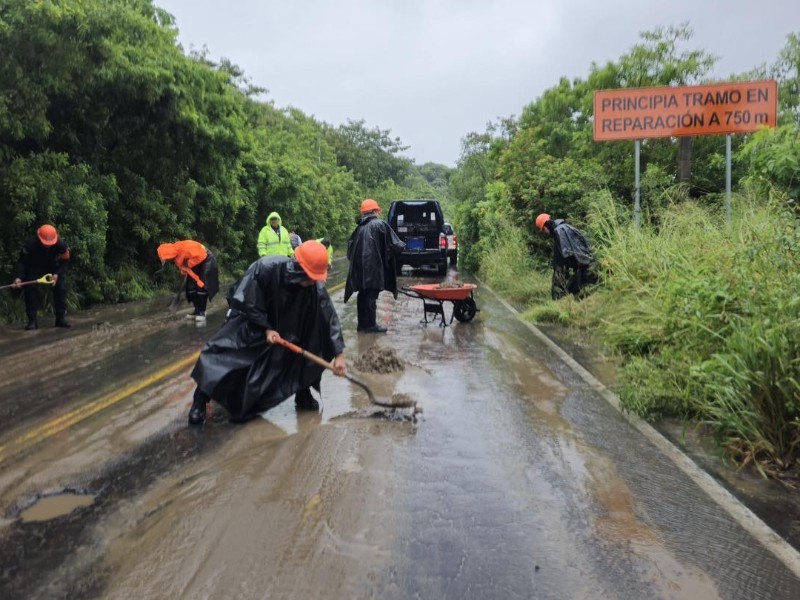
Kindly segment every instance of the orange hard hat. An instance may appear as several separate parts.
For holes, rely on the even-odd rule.
[[[294,254],[296,259],[309,278],[315,281],[326,281],[328,274],[328,250],[323,244],[315,240],[309,240],[300,245],[295,249]]]
[[[38,238],[43,245],[48,246],[52,246],[56,244],[58,240],[58,235],[56,230],[54,226],[47,224],[40,227],[37,231]]]
[[[551,219],[551,215],[544,213],[538,215],[535,221],[536,227],[541,231],[543,230],[547,221]]]
[[[372,211],[379,211],[382,209],[377,202],[373,199],[366,199],[361,203],[360,212],[364,213]]]

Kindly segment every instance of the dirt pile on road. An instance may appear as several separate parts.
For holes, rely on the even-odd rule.
[[[384,374],[402,371],[405,369],[403,362],[396,354],[393,348],[373,348],[361,354],[354,362],[353,366],[361,372],[370,373],[380,373]]]

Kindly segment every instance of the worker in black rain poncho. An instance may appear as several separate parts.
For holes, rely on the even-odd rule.
[[[244,276],[234,286],[228,296],[230,307],[228,319],[204,347],[192,373],[197,385],[189,418],[189,425],[201,425],[206,417],[206,403],[212,398],[227,409],[232,421],[243,421],[275,406],[294,394],[297,408],[301,410],[318,410],[319,405],[310,392],[312,387],[319,391],[323,368],[286,348],[273,344],[281,337],[333,362],[334,374],[341,376],[346,374],[343,339],[338,316],[323,283],[328,274],[328,255],[326,247],[317,241],[307,241],[296,249],[294,257],[266,256],[251,264]]]
[[[361,217],[348,242],[347,255],[350,265],[344,296],[344,303],[348,301],[352,294],[357,292],[357,331],[368,333],[386,333],[387,329],[377,324],[377,300],[381,291],[385,290],[391,292],[396,300],[398,295],[397,284],[397,256],[406,247],[387,222],[378,218],[381,208],[374,199],[365,199],[360,206]]]
[[[557,300],[571,294],[577,297],[581,296],[586,286],[597,283],[597,277],[591,269],[594,262],[594,256],[588,241],[582,232],[562,219],[554,219],[547,213],[538,214],[535,222],[536,226],[542,233],[553,237],[553,273],[551,291],[551,299]]]

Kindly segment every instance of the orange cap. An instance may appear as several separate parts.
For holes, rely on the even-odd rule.
[[[58,240],[57,232],[54,226],[48,224],[44,224],[37,231],[38,237],[41,243],[46,246],[52,246],[56,244]]]
[[[535,221],[536,227],[541,231],[543,230],[547,221],[551,219],[551,215],[544,213],[538,215]]]
[[[361,203],[360,212],[364,213],[372,211],[379,211],[382,209],[377,202],[373,199],[366,199]]]
[[[294,256],[309,278],[315,281],[326,281],[328,274],[328,250],[323,244],[315,240],[309,240],[298,246],[294,252]]]

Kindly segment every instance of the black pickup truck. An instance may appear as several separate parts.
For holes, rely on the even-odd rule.
[[[439,201],[426,199],[417,200],[400,200],[392,202],[387,215],[388,223],[400,238],[407,246],[397,259],[397,271],[399,275],[403,264],[416,268],[427,266],[434,266],[440,275],[446,275],[448,261],[447,250],[447,239],[445,233],[445,221]]]

